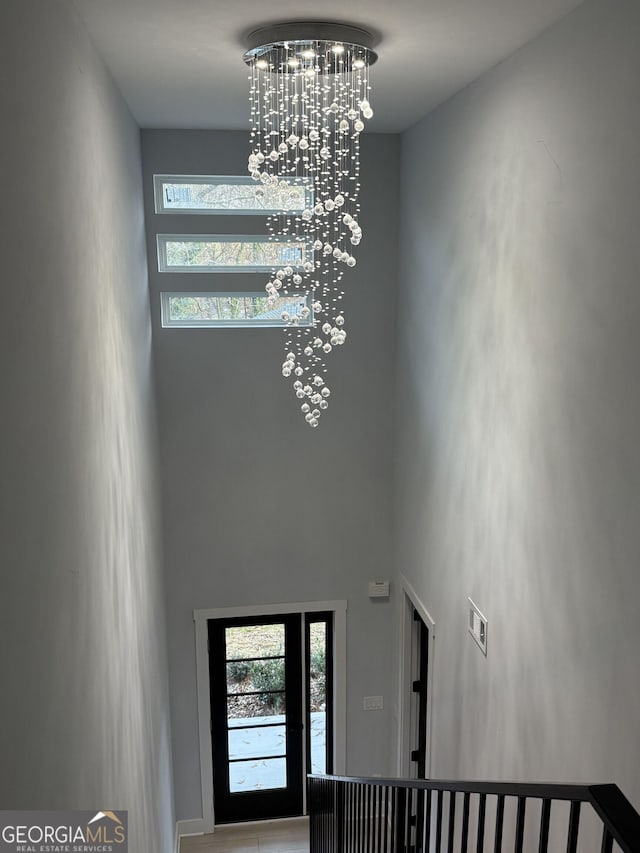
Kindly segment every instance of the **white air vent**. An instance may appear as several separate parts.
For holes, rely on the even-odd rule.
[[[487,636],[488,624],[486,618],[474,603],[469,597],[469,621],[468,628],[469,632],[485,655],[487,654]]]

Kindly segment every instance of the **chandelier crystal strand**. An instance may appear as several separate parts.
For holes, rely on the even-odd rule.
[[[269,307],[275,309],[283,296],[306,295],[294,309],[289,298],[280,316],[285,325],[285,358],[282,365],[282,375],[291,380],[306,423],[317,428],[323,411],[327,410],[331,392],[326,380],[328,355],[347,340],[347,329],[342,303],[344,292],[342,282],[345,270],[357,265],[353,251],[363,237],[359,222],[360,158],[359,138],[367,120],[372,117],[368,69],[377,57],[369,47],[337,39],[301,38],[270,42],[254,48],[244,56],[250,66],[251,144],[248,166],[252,178],[260,184],[255,193],[277,192],[281,212],[268,217],[267,226],[271,241],[287,238],[265,288]],[[304,210],[296,209],[302,188],[305,200]]]

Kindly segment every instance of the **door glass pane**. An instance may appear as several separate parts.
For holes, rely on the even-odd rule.
[[[226,656],[227,661],[249,658],[262,658],[283,655],[285,642],[284,625],[280,623],[269,625],[245,626],[232,627],[225,630]]]
[[[227,694],[238,694],[278,690],[282,691],[285,687],[285,662],[283,657],[275,659],[260,659],[249,661],[232,661],[227,663]]]
[[[278,722],[279,716],[284,721],[285,707],[285,694],[284,691],[276,693],[262,694],[244,696],[238,695],[227,697],[227,723],[230,728],[250,724],[260,725],[266,722]]]
[[[309,688],[311,728],[310,736],[311,746],[311,773],[326,774],[327,713],[326,668],[327,627],[326,622],[309,623],[310,651],[309,671],[310,683]]]
[[[239,727],[231,729],[228,734],[229,754],[230,760],[256,757],[262,757],[283,756],[286,752],[286,727],[282,725],[269,725],[256,728],[243,728]]]
[[[286,758],[274,758],[272,759],[239,761],[229,763],[229,774],[230,792],[234,793],[282,788],[286,788]]]

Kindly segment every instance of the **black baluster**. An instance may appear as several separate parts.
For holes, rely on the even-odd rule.
[[[477,844],[476,853],[483,853],[484,849],[485,819],[486,821],[486,794],[480,794],[479,799],[478,815],[477,838]]]
[[[461,836],[461,853],[467,853],[468,845],[469,826],[470,806],[470,793],[466,792],[464,795],[463,806],[463,812]]]
[[[542,803],[540,829],[540,836],[538,853],[547,853],[548,849],[548,843],[551,807],[552,801],[549,799],[544,799]]]
[[[432,812],[432,791],[427,789],[426,796],[426,804],[425,825],[426,829],[425,836],[425,850],[430,851],[431,834]]]
[[[448,844],[447,853],[453,853],[454,849],[455,818],[456,804],[456,793],[452,790],[449,794],[449,809],[448,832]]]
[[[318,812],[316,820],[316,840],[318,847],[318,853],[323,852],[321,826],[322,818],[325,806],[324,805],[324,798],[323,783],[319,780],[317,783],[317,804]]]
[[[350,853],[357,853],[357,785],[353,783],[350,783],[351,794],[350,801],[350,821],[351,821],[349,830],[350,842]]]
[[[389,853],[388,847],[389,819],[390,814],[389,801],[389,787],[385,785],[384,790],[383,827],[383,846],[382,853]]]
[[[361,820],[362,830],[361,834],[362,842],[362,849],[364,853],[368,853],[368,821],[367,817],[368,811],[368,792],[366,784],[360,784],[361,796]]]
[[[391,799],[391,818],[389,830],[390,834],[390,853],[397,853],[397,831],[396,827],[397,819],[397,811],[398,789],[391,789],[390,795]]]
[[[321,783],[321,808],[320,819],[318,828],[319,832],[320,849],[325,852],[327,848],[327,826],[329,818],[329,804],[328,799],[330,787],[327,781]]]
[[[397,853],[405,853],[405,849],[404,845],[405,839],[405,831],[407,792],[405,788],[399,788],[397,792],[396,837],[396,847]]]
[[[601,848],[601,853],[612,853],[613,847],[613,838],[612,836],[606,827],[603,827],[603,832]]]
[[[436,844],[435,848],[438,853],[441,851],[442,834],[443,799],[443,791],[437,791],[436,832]]]
[[[425,816],[424,811],[424,807],[425,793],[424,789],[416,789],[416,821],[415,844],[416,853],[422,853],[425,851],[424,844],[424,820]]]
[[[415,837],[414,829],[417,820],[416,813],[416,798],[417,790],[414,788],[408,790],[407,817],[406,842],[407,850],[414,852],[414,835]]]
[[[571,806],[570,813],[568,837],[567,848],[567,853],[576,853],[579,830],[580,811],[581,803],[578,801],[572,801]]]
[[[362,785],[356,785],[356,850],[360,853],[364,853],[364,849],[362,841]]]
[[[314,801],[314,787],[313,780],[310,780],[308,784],[308,796],[309,818],[309,835],[310,853],[316,853],[316,849],[314,841],[314,826],[317,812],[316,809],[316,805]]]
[[[345,853],[345,819],[346,811],[347,783],[341,782],[337,785],[338,795],[336,823],[337,837],[337,850],[341,853]]]
[[[519,797],[518,801],[515,838],[515,853],[522,853],[523,849],[526,808],[526,797]]]

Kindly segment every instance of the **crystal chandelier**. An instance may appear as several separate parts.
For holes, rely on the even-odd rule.
[[[253,179],[278,195],[282,211],[267,218],[270,239],[283,242],[278,257],[280,266],[274,267],[266,287],[268,306],[276,311],[291,294],[301,298],[287,301],[279,316],[286,325],[285,359],[282,365],[282,376],[293,379],[293,389],[307,424],[317,428],[323,411],[327,409],[331,392],[326,379],[328,358],[335,348],[343,345],[347,337],[342,281],[346,269],[357,265],[353,252],[363,238],[359,218],[360,134],[373,113],[370,103],[369,68],[376,60],[371,34],[359,28],[340,24],[300,22],[262,28],[250,34],[244,60],[250,66],[251,144],[248,167]],[[305,203],[292,210],[292,199],[304,197]]]

